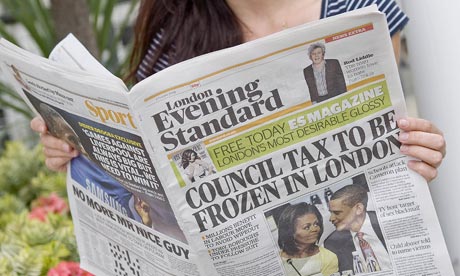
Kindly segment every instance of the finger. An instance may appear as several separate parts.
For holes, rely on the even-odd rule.
[[[432,133],[419,131],[410,131],[408,132],[404,132],[400,133],[399,137],[399,141],[404,144],[411,145],[416,145],[432,149],[440,152],[444,158],[446,151],[446,142],[443,136],[439,134]]]
[[[78,153],[76,150],[69,152],[64,151],[55,149],[48,148],[44,147],[46,148],[43,148],[43,152],[46,158],[66,158],[70,160],[78,155]]]
[[[68,153],[72,153],[74,150],[70,145],[61,139],[60,139],[48,134],[41,134],[41,138],[40,139],[44,147],[45,148],[46,148],[63,151]]]
[[[408,118],[403,118],[398,120],[398,127],[403,130],[406,131],[419,131],[433,133],[443,135],[442,131],[441,131],[431,122],[427,120],[418,118],[406,117]]]
[[[45,160],[45,164],[50,170],[58,172],[65,172],[67,168],[67,164],[69,163],[70,159],[68,158],[63,158],[57,157],[55,158],[46,158]]]
[[[401,153],[405,154],[406,155],[414,157],[422,161],[435,168],[439,167],[441,165],[443,157],[442,153],[439,151],[428,148],[422,146],[414,145],[409,145],[403,144],[400,149]]]
[[[433,179],[437,177],[438,173],[437,169],[433,167],[422,161],[410,160],[408,164],[408,167],[414,171],[418,173],[423,177],[429,182],[433,180]]]
[[[41,133],[45,133],[47,130],[46,124],[45,123],[41,117],[37,116],[38,117],[35,117],[31,120],[30,125],[31,129],[36,132]]]

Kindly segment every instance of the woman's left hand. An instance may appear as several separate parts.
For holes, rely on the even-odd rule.
[[[437,176],[438,172],[437,168],[441,165],[443,159],[446,153],[446,142],[442,132],[431,122],[423,119],[407,117],[409,118],[398,119],[398,125],[401,130],[399,137],[399,140],[402,144],[400,149],[403,154],[417,158],[418,160],[411,160],[408,165],[409,168],[417,172],[425,178],[429,182]]]

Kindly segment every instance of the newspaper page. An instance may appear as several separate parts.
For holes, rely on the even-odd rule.
[[[0,41],[0,54],[3,74],[10,78],[12,84],[32,109],[42,116],[48,127],[50,133],[66,141],[80,151],[80,156],[72,160],[67,179],[68,194],[75,230],[82,268],[98,275],[197,275],[195,266],[189,258],[190,249],[180,228],[139,133],[137,124],[127,104],[127,89],[121,80],[107,73],[89,54],[73,36],[69,36],[55,48],[49,60],[32,55],[4,41]]]
[[[425,180],[407,168],[408,158],[400,153],[396,120],[406,114],[405,105],[393,51],[384,15],[376,11],[376,7],[298,27],[232,48],[212,53],[172,66],[150,77],[134,87],[130,94],[133,109],[137,111],[141,131],[159,176],[192,248],[190,256],[198,265],[200,275],[265,275],[454,275],[437,218]]]

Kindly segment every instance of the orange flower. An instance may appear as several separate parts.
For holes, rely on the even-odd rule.
[[[41,197],[32,203],[33,208],[29,214],[29,219],[37,219],[41,221],[45,221],[48,213],[64,214],[68,211],[68,207],[66,202],[56,194],[53,193],[46,197]]]
[[[81,269],[79,263],[74,262],[70,262],[62,261],[64,262],[60,262],[57,266],[53,268],[48,271],[47,276],[94,276],[94,275],[86,271]]]

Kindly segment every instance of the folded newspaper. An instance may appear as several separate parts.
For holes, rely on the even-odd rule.
[[[407,168],[408,158],[400,153],[396,120],[407,114],[385,16],[372,7],[293,28],[245,44],[204,55],[172,66],[140,82],[129,91],[123,83],[98,63],[71,34],[56,46],[48,60],[18,48],[4,39],[0,40],[1,69],[31,108],[45,120],[51,134],[65,140],[82,153],[72,161],[68,173],[68,193],[82,267],[97,275],[282,275],[454,275],[433,204],[425,180]]]

